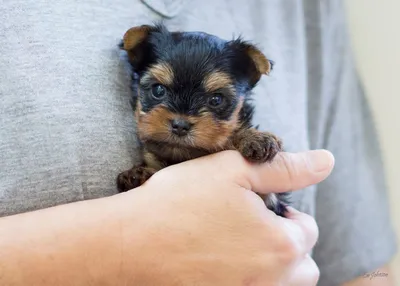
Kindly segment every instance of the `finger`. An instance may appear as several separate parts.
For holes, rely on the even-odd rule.
[[[250,164],[238,151],[224,151],[205,156],[176,165],[175,168],[185,168],[187,173],[194,173],[199,180],[205,177],[234,182],[241,187],[259,193],[270,193],[285,192],[293,190],[301,189],[310,185],[318,183],[326,178],[332,170],[334,163],[334,158],[332,154],[325,150],[316,150],[298,153],[289,153],[285,152],[279,153],[272,162],[260,164]],[[173,166],[168,168],[172,170]]]
[[[317,285],[320,276],[320,272],[314,260],[308,255],[306,255],[303,261],[295,268],[290,276],[289,281],[284,285],[297,286],[312,286]]]
[[[300,253],[304,255],[310,252],[315,245],[318,239],[319,235],[319,230],[317,224],[315,220],[312,216],[306,214],[298,211],[291,207],[288,207],[288,211],[285,218],[279,217],[279,219],[283,221],[282,225],[287,229],[287,233],[291,236],[291,239],[295,244]]]
[[[244,177],[236,177],[240,180],[239,184],[243,187],[250,189],[258,193],[284,192],[301,189],[311,185],[316,184],[327,178],[334,166],[334,158],[332,154],[325,150],[315,150],[299,153],[286,153],[288,152],[279,153],[271,163],[257,164],[247,164],[248,167]]]

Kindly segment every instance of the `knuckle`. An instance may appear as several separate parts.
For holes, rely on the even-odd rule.
[[[290,265],[291,264],[299,258],[302,254],[300,246],[293,240],[288,237],[287,238],[282,240],[280,247],[281,247],[281,262],[286,265]]]
[[[319,229],[316,220],[312,216],[305,213],[300,213],[299,211],[299,213],[291,217],[290,214],[288,218],[293,219],[293,220],[299,229],[299,231],[304,237],[304,241],[302,242],[304,246],[306,251],[309,251],[316,243],[319,237]]]
[[[287,252],[289,258],[290,256],[291,260],[297,260],[302,254],[301,247],[299,247],[299,244],[298,244],[293,241],[290,242],[292,243],[287,244],[286,252]]]
[[[265,203],[261,195],[258,194],[252,191],[250,191],[244,188],[243,192],[242,193],[242,198],[241,196],[243,206],[247,209],[251,211],[256,211],[258,214],[258,210],[262,212],[263,214],[266,210],[266,208]],[[260,224],[264,223],[264,221],[262,217],[259,218]]]

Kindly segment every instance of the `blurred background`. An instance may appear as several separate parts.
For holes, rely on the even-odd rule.
[[[392,213],[399,240],[400,234],[400,175],[399,170],[400,152],[400,73],[398,69],[400,65],[400,0],[392,0],[378,1],[374,0],[345,0],[351,37],[358,68],[373,110],[379,134],[386,167],[387,179],[390,190],[390,201]],[[400,286],[400,253],[391,264],[395,276],[396,284]]]

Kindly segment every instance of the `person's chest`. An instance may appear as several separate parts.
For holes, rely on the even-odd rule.
[[[26,32],[28,53],[21,50],[16,39],[14,48],[4,50],[3,61],[13,61],[2,77],[9,82],[1,87],[1,92],[9,99],[3,102],[1,115],[0,148],[2,162],[0,184],[0,216],[74,201],[111,195],[116,193],[115,178],[119,172],[128,168],[138,160],[139,155],[134,134],[135,124],[132,111],[129,105],[129,83],[125,68],[118,56],[117,41],[130,26],[148,23],[160,17],[151,10],[176,7],[165,22],[171,29],[204,31],[226,38],[241,34],[245,38],[257,43],[267,56],[276,63],[271,75],[262,79],[254,93],[256,108],[255,124],[259,124],[261,129],[275,133],[283,139],[285,150],[292,152],[302,151],[309,148],[307,129],[306,67],[302,28],[298,26],[300,14],[296,9],[290,11],[271,1],[257,1],[259,6],[249,7],[246,1],[236,1],[235,5],[230,5],[228,1],[217,0],[207,5],[201,5],[194,2],[165,1],[151,2],[155,4],[163,2],[162,6],[152,7],[120,1],[128,5],[126,9],[117,8],[118,14],[111,15],[112,7],[85,7],[66,18],[71,22],[62,23],[57,17],[36,22],[36,29],[44,29],[42,34],[33,29]],[[293,200],[296,206],[305,211],[312,210],[312,191],[294,193]],[[59,10],[51,6],[46,7],[46,17]],[[20,77],[29,79],[17,84]],[[84,22],[90,13],[91,22]],[[50,47],[47,38],[53,39]]]

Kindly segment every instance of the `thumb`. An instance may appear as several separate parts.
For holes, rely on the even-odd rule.
[[[187,161],[167,168],[171,173],[173,169],[178,169],[176,174],[181,173],[180,168],[185,168],[186,179],[194,180],[190,174],[195,175],[195,179],[201,181],[205,177],[217,178],[224,181],[228,180],[243,188],[262,194],[284,192],[300,189],[320,182],[326,178],[332,171],[334,164],[334,157],[329,151],[323,150],[317,150],[298,153],[290,153],[284,152],[278,153],[272,162],[257,164],[253,164],[247,161],[239,152],[230,150],[218,152],[214,154]],[[167,178],[176,180],[176,176],[165,176],[163,180]],[[159,171],[156,175],[163,172]]]
[[[334,157],[329,151],[323,150],[315,150],[299,153],[289,153],[285,152],[279,153],[271,163],[257,164],[248,164],[246,170],[238,183],[243,187],[258,193],[284,192],[301,189],[320,182],[328,177],[332,170],[334,165]]]

